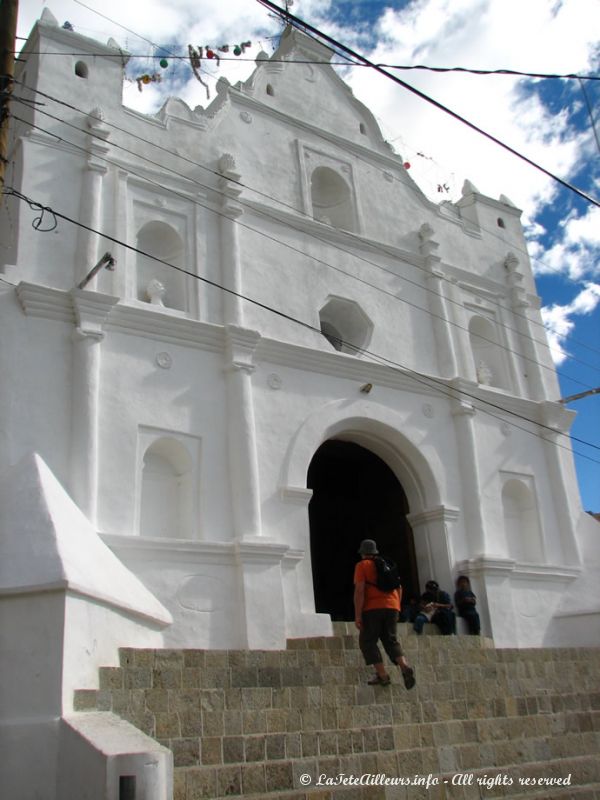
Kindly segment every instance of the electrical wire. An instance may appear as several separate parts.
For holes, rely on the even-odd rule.
[[[396,295],[380,287],[362,279],[355,275],[350,274],[329,263],[318,259],[294,248],[290,248],[305,256],[312,258],[325,266],[335,270],[353,279],[361,282],[398,300],[434,317],[441,318],[429,310],[415,304],[411,303],[404,298],[400,298]],[[411,284],[420,289],[428,292],[439,298],[443,296],[430,288],[414,281],[405,276],[400,276],[396,273],[370,260],[358,255],[354,252],[349,251],[337,245],[336,249],[348,255],[351,255],[369,265],[380,269],[394,278]],[[201,168],[220,178],[220,174],[217,171],[196,162],[172,151],[143,138],[105,120],[104,122],[114,128],[144,143],[155,147],[160,150]],[[166,170],[179,177],[190,180],[189,176],[167,168],[163,164],[159,164],[146,156],[140,155],[131,150],[113,142],[113,146],[139,158],[146,161],[156,167]],[[546,369],[553,370],[553,367],[543,364],[536,360],[524,355],[501,343],[489,340],[485,337],[479,337],[486,341],[497,345],[503,349],[536,364],[541,367]],[[278,200],[272,196],[239,182],[239,185],[249,189],[251,191],[279,203],[297,213],[301,213],[305,216],[308,216],[293,206]],[[42,96],[87,116],[82,110],[64,101],[62,101],[38,90],[33,90]],[[50,117],[68,126],[73,128],[79,132],[81,129],[53,115],[38,109],[38,112]],[[521,332],[512,328],[505,323],[498,323],[504,328],[514,333],[521,338],[525,338]],[[595,366],[576,358],[571,359],[599,372],[600,369]],[[586,387],[591,388],[588,384],[566,375],[563,376],[575,383]],[[467,329],[452,320],[447,320],[450,324],[461,330],[468,332]],[[541,341],[532,336],[530,341],[547,347],[547,340]],[[462,309],[463,304],[447,296],[445,300],[456,305]],[[220,192],[197,181],[193,182],[202,188]],[[393,258],[394,254],[387,252],[384,246],[378,248],[383,253]],[[312,234],[312,237],[325,244],[330,244],[315,234]],[[499,308],[510,313],[513,313],[512,309],[506,309],[502,304],[498,303]],[[264,216],[273,220],[274,218],[264,211],[257,212]],[[258,231],[250,226],[243,226],[264,235],[262,231]],[[301,232],[298,228],[289,223],[289,227]],[[286,247],[290,247],[287,243],[275,240]],[[247,205],[241,198],[239,201],[241,205]],[[417,267],[422,271],[427,275],[427,272],[421,267]],[[16,98],[20,101],[27,103],[21,98]],[[517,313],[515,316],[524,316]],[[529,318],[524,317],[528,322]],[[559,371],[557,372],[562,375],[563,373]],[[257,210],[251,206],[252,210]],[[90,132],[91,136],[95,135]]]
[[[287,243],[236,219],[236,224],[287,248],[315,262],[331,269],[387,295],[394,299],[414,308],[419,311],[449,324],[468,333],[467,329],[452,320],[441,317],[433,312],[407,300],[372,283],[348,272],[328,262],[311,255]],[[543,368],[562,375],[562,373],[551,366],[540,362],[514,350],[506,345],[500,344],[484,336],[478,335],[479,340],[498,346],[502,349],[537,365]],[[33,127],[81,151],[87,156],[87,150],[81,146],[63,138],[53,132],[27,122],[12,114],[14,119],[24,124],[29,124]],[[180,193],[140,174],[135,172],[128,163],[127,167],[131,174],[156,185],[160,188],[168,191],[186,200],[190,200],[187,196]],[[160,165],[149,159],[112,142],[113,146],[150,163],[154,166],[165,169],[164,165]],[[192,180],[187,176],[172,170],[167,170],[176,176],[192,182],[204,189],[212,190],[211,188]],[[81,129],[48,113],[38,109],[38,112],[50,117],[80,132]],[[587,388],[592,388],[591,385],[570,376],[564,375],[569,381]],[[211,207],[193,199],[195,204],[219,216],[223,215]],[[335,248],[342,252],[352,255],[374,266],[378,265],[338,246]],[[105,157],[97,156],[107,163],[117,167],[122,166]],[[442,297],[434,291],[415,283],[418,288],[430,291],[438,297]],[[263,216],[277,222],[276,218],[262,212],[258,212]],[[216,193],[224,196],[223,192],[213,189]],[[397,279],[402,280],[400,276],[392,273]],[[323,240],[315,236],[319,241],[328,244]],[[593,369],[597,369],[591,365],[586,365]],[[238,200],[242,206],[244,204]]]
[[[294,27],[316,41],[320,38],[339,49],[350,57],[371,67],[378,72],[450,116],[509,152],[571,191],[593,205],[600,207],[600,201],[552,172],[482,128],[420,90],[375,64],[363,56],[301,19],[277,6],[270,0],[257,0],[260,4],[268,8],[287,20]]]
[[[448,73],[460,73],[483,76],[501,76],[524,77],[540,79],[547,79],[600,81],[600,75],[572,73],[549,73],[520,71],[502,68],[489,70],[460,67],[438,67],[423,65],[392,64],[383,62],[374,62],[373,65],[362,63],[355,63],[347,61],[330,61],[326,62],[307,59],[280,59],[269,57],[269,63],[277,63],[319,66],[348,66],[368,68],[378,67],[406,71],[426,71],[443,74]],[[86,51],[38,51],[28,50],[27,55],[90,57],[96,55]],[[256,58],[241,56],[229,56],[219,52],[219,61],[243,62],[256,63]],[[166,46],[153,44],[149,42],[152,46],[169,54],[169,58],[173,60],[189,61],[189,55],[172,53]],[[128,57],[144,59],[149,58],[158,59],[162,56],[150,56],[146,53],[135,53],[127,52]],[[105,53],[102,57],[113,58],[121,58],[120,54]],[[20,51],[14,50],[13,54],[18,55]]]
[[[411,369],[400,363],[358,346],[341,338],[339,341],[358,353],[366,355],[381,364],[393,367],[430,389],[434,388],[451,400],[456,400],[458,395],[475,402],[475,408],[500,421],[507,421],[503,418],[476,404],[482,404],[490,407],[547,431],[553,436],[561,435],[585,446],[600,450],[599,446],[568,434],[505,408],[500,405],[471,394],[463,389],[451,388],[443,381]],[[314,326],[267,304],[224,286],[216,282],[189,270],[176,265],[92,227],[78,221],[54,209],[48,209],[56,218],[61,219],[111,242],[191,277],[305,328],[322,335],[322,331]],[[14,197],[36,207],[42,205],[12,187],[5,187],[2,194]],[[549,443],[600,465],[598,460],[563,445],[554,439]],[[537,438],[544,439],[541,435],[510,421],[512,426]]]
[[[287,205],[298,213],[305,213],[286,204],[282,201],[260,192],[259,190],[253,189],[251,188],[253,187],[246,187],[248,188],[252,191],[256,192],[257,194],[261,194],[268,197],[276,202],[277,202],[283,205]],[[171,152],[173,155],[172,151],[168,151],[168,149],[166,148],[160,148],[160,146],[148,141],[143,139],[143,138],[129,132],[124,131],[122,131],[127,133],[132,136],[140,139],[140,141],[143,141],[167,152]],[[579,342],[571,337],[571,341],[579,344],[587,349],[591,350],[593,352],[599,352],[594,348],[590,347],[587,343]],[[541,323],[540,323],[535,320],[529,320],[527,321],[537,327],[542,327],[545,331],[545,326]],[[72,108],[80,113],[86,113],[78,109],[77,109],[69,104],[65,103],[61,101],[56,98],[51,98],[53,99],[57,102],[61,102],[68,107]],[[499,308],[509,312],[510,313],[514,313],[511,309],[507,309],[500,303],[494,303],[495,306],[496,304]],[[543,346],[547,345],[545,340],[541,340],[535,339],[533,336],[533,341]],[[214,172],[214,171],[209,168],[205,167],[202,165],[192,161],[188,159],[189,163],[194,163],[201,168]],[[501,238],[495,232],[490,230],[491,229],[487,229],[488,234],[489,233],[497,237],[497,238]],[[542,266],[544,266],[544,262],[537,258],[533,258],[534,262],[542,264]],[[515,331],[507,326],[503,324],[507,329],[511,330],[521,337],[521,333],[519,331]],[[381,270],[387,271],[383,266],[379,265],[377,265]],[[447,298],[448,302],[452,302],[451,303],[455,302],[451,298]],[[527,251],[523,249],[524,254],[529,258]],[[580,363],[585,363],[586,362],[582,362],[578,359],[571,357],[576,361],[580,361]],[[588,364],[585,366],[591,366],[592,370],[597,368]],[[124,129],[117,128],[119,127],[118,126],[112,126],[117,129],[122,130]],[[174,154],[178,157],[182,158],[184,157],[177,155],[179,154]],[[516,316],[520,316],[522,315],[516,314]],[[481,229],[486,230],[485,227]],[[445,281],[446,280],[448,279],[444,277]],[[118,24],[120,23],[116,23],[114,24]],[[413,265],[411,266],[415,266],[417,265]]]
[[[89,10],[100,15],[104,17],[110,21],[114,24],[133,34],[134,35],[138,36],[136,32],[124,26],[112,19],[104,15],[92,8],[86,5],[79,0],[75,1]],[[250,187],[245,187],[252,191],[253,191],[260,195],[269,197],[271,199],[283,205],[286,205],[297,213],[305,214],[301,210],[293,208],[290,204],[286,204],[282,201],[268,195]],[[373,66],[370,62],[362,63],[358,63],[351,61],[346,55],[345,57],[347,60],[344,62],[337,62],[340,63],[344,63],[345,65],[360,66]],[[157,145],[133,134],[125,132],[132,136],[138,138],[146,143],[154,146],[171,153],[173,155],[178,155],[174,154],[166,148],[161,148]],[[579,344],[587,349],[591,350],[593,352],[600,352],[594,348],[590,347],[587,343],[579,342],[571,337],[572,342]],[[512,309],[508,309],[500,303],[492,303],[503,310],[513,314],[519,317],[523,315],[514,313]],[[526,317],[525,318],[529,323],[542,328],[546,331],[544,324],[530,319]],[[583,364],[595,370],[597,369],[595,366],[587,364],[579,359],[572,356],[571,355],[571,359],[578,362]],[[148,39],[139,35],[139,39],[140,38],[152,45],[154,47],[160,49],[160,46]],[[535,337],[531,337],[532,341],[543,346],[547,346],[547,341],[535,339]],[[511,330],[519,336],[523,336],[519,331],[512,329],[504,323],[500,324],[508,330]],[[206,169],[211,172],[215,172],[214,171],[197,163],[187,159],[190,163],[194,163],[201,168]],[[434,68],[430,68],[436,71],[449,71],[450,68]],[[505,70],[495,70],[494,72],[501,73],[505,73],[507,74],[511,71]],[[498,238],[501,238],[493,231],[487,229],[487,232],[490,233]],[[374,265],[386,272],[391,272],[385,269],[382,265]],[[454,303],[455,301],[451,298],[446,298],[447,302]],[[534,258],[533,260],[544,265],[540,259]],[[528,259],[529,255],[525,249],[522,250]],[[84,113],[79,109],[69,106],[80,113]],[[468,71],[461,68],[451,68],[461,71]],[[281,61],[285,63],[289,63],[284,59]],[[62,102],[54,98],[52,98],[57,102]],[[316,62],[321,64],[325,65],[324,62]],[[574,379],[569,379],[575,382],[579,382]],[[480,71],[484,75],[486,71]],[[575,75],[573,73],[573,77],[580,77]],[[547,77],[555,77],[553,76],[547,75]],[[444,275],[444,280],[448,280]],[[406,278],[404,279],[409,282],[411,282]],[[117,126],[113,126],[120,130]],[[384,252],[383,248],[379,248]],[[395,276],[395,273],[391,273],[391,274]],[[388,76],[392,78],[394,76]],[[411,266],[417,266],[416,264]],[[431,291],[429,288],[427,291]],[[501,347],[505,347],[502,344]],[[271,37],[274,38],[279,38],[277,37]],[[374,65],[377,66],[382,66],[380,65]],[[556,77],[561,77],[557,75]],[[386,253],[388,255],[392,254]],[[117,54],[114,55],[117,57]],[[597,77],[600,79],[600,76]],[[179,156],[177,157],[184,158]],[[65,103],[65,105],[69,105]]]

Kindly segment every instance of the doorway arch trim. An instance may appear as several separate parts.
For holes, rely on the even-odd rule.
[[[411,508],[417,512],[442,506],[439,487],[441,481],[435,477],[443,475],[443,465],[437,453],[430,449],[427,459],[418,447],[402,429],[407,427],[403,415],[368,401],[359,401],[353,404],[349,415],[348,400],[336,400],[312,412],[303,422],[290,443],[282,469],[280,488],[282,497],[301,497],[301,490],[305,491],[308,468],[313,457],[319,446],[330,438],[355,442],[370,450],[381,458],[392,470],[404,488]]]

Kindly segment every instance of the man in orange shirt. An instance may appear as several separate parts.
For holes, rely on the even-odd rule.
[[[361,561],[356,565],[354,575],[354,592],[355,624],[359,631],[359,645],[367,666],[372,663],[377,674],[367,682],[371,685],[390,685],[390,677],[386,671],[378,645],[380,639],[389,659],[400,667],[406,688],[411,689],[415,684],[414,671],[409,665],[397,637],[397,622],[401,604],[401,588],[386,592],[377,588],[377,571],[374,559],[378,554],[376,542],[370,539],[366,539],[361,542],[359,550]]]

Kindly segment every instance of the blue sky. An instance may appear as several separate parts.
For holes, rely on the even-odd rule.
[[[433,201],[458,199],[463,181],[468,177],[482,193],[495,197],[504,192],[523,211],[529,250],[564,396],[600,385],[600,210],[419,100],[388,80],[365,69],[343,72],[355,93],[376,115],[385,137],[410,164],[412,176]],[[549,72],[600,73],[600,4],[595,0],[411,0],[385,3],[378,0],[296,0],[291,11],[377,62]],[[585,191],[600,198],[600,158],[582,93],[577,81],[541,81],[499,76],[440,75],[420,72],[398,72],[400,76]],[[138,34],[155,43],[185,50],[188,43],[253,41],[252,58],[261,46],[269,53],[279,25],[256,0],[232,0],[218,5],[209,0],[175,0],[166,6],[161,0],[85,1],[106,16],[101,17],[74,0],[21,0],[19,35],[25,36],[46,5],[61,22],[68,19],[79,33],[101,39],[112,36],[131,52],[150,56],[133,63],[130,70],[155,68],[154,51]],[[596,447],[573,444],[584,509],[600,511],[600,405],[599,394],[570,405],[578,414],[571,433]],[[168,94],[178,94],[192,106],[206,104],[206,94],[188,71],[171,63],[162,83],[138,91],[135,83],[125,84],[125,103],[153,113]],[[223,64],[208,81],[213,91],[216,77],[224,73],[233,81],[248,76],[253,63]],[[589,81],[585,86],[600,131],[600,84]],[[436,193],[437,183],[449,185],[447,198]]]

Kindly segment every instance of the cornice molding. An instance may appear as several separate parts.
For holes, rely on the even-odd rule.
[[[75,324],[75,313],[70,295],[65,291],[27,282],[20,282],[15,290],[20,303],[26,315],[36,317],[55,320]]]
[[[169,559],[187,564],[230,564],[235,562],[234,542],[211,542],[194,540],[172,539],[167,539],[100,533],[100,537],[116,554],[123,553],[138,560],[162,563]]]
[[[283,559],[290,549],[288,545],[282,544],[273,540],[257,538],[250,540],[239,541],[234,544],[234,550],[236,558],[239,564],[246,564],[251,563],[269,565],[280,564]]]
[[[395,390],[462,402],[468,414],[473,410],[487,411],[486,401],[495,405],[494,414],[504,418],[513,413],[524,417],[534,425],[551,423],[560,432],[574,417],[575,413],[554,402],[522,398],[460,378],[446,379],[431,375],[420,374],[413,377],[410,370],[384,365],[348,354],[322,350],[260,336],[257,332],[242,328],[229,328],[235,350],[253,351],[252,365],[271,364],[355,381],[361,385],[367,382]],[[217,353],[226,353],[226,327],[156,310],[148,304],[132,305],[116,302],[102,329],[114,331]],[[75,324],[76,317],[70,292],[21,281],[15,291],[26,315]],[[99,293],[84,292],[96,299],[102,308],[116,299]]]
[[[324,351],[263,337],[256,349],[256,363],[260,361],[347,379],[363,384],[369,382],[381,386],[437,397],[446,395],[445,386],[436,386],[432,381],[431,386],[427,385],[428,376],[418,376],[418,380],[412,377],[410,371],[380,364],[348,354]],[[436,383],[446,384],[445,380],[435,378]]]
[[[416,526],[433,522],[442,522],[449,523],[457,521],[460,516],[460,510],[456,508],[441,505],[434,508],[411,514],[407,514],[406,518],[410,524]]]
[[[115,308],[108,322],[107,329],[134,335],[139,335],[148,339],[202,349],[211,352],[223,352],[225,345],[225,330],[223,326],[217,325],[196,320],[185,317],[173,316],[163,312],[155,311],[154,307],[146,309],[119,303]]]
[[[282,501],[286,503],[300,506],[307,507],[313,495],[313,490],[305,487],[287,486],[282,486],[279,491]]]
[[[360,247],[368,251],[373,251],[378,255],[388,256],[392,259],[396,259],[421,268],[425,268],[425,258],[415,251],[410,251],[399,248],[394,245],[367,237],[358,233],[342,230],[315,220],[310,216],[291,212],[256,200],[244,199],[244,206],[264,218],[266,216],[296,230],[309,235],[321,242],[335,246],[342,244],[351,250]]]
[[[104,338],[103,328],[119,298],[81,289],[74,289],[69,292],[74,310],[78,336],[100,339]]]
[[[475,558],[463,560],[456,564],[458,571],[469,575],[509,577],[520,580],[533,580],[550,582],[569,583],[581,575],[582,569],[578,567],[571,567],[562,565],[523,563],[507,558],[481,555]]]
[[[492,411],[495,416],[506,417],[509,422],[512,415],[518,415],[526,419],[520,420],[520,424],[527,421],[536,426],[540,421],[540,407],[544,405],[549,401],[541,401],[518,397],[500,389],[481,385],[462,378],[453,378],[445,382],[448,388],[449,394],[454,389],[454,398],[457,404],[462,403],[465,407],[465,412],[470,413],[469,407],[476,411],[486,412],[490,408],[489,403],[493,406]],[[457,414],[461,411],[457,408]],[[549,405],[557,405],[553,403]]]

